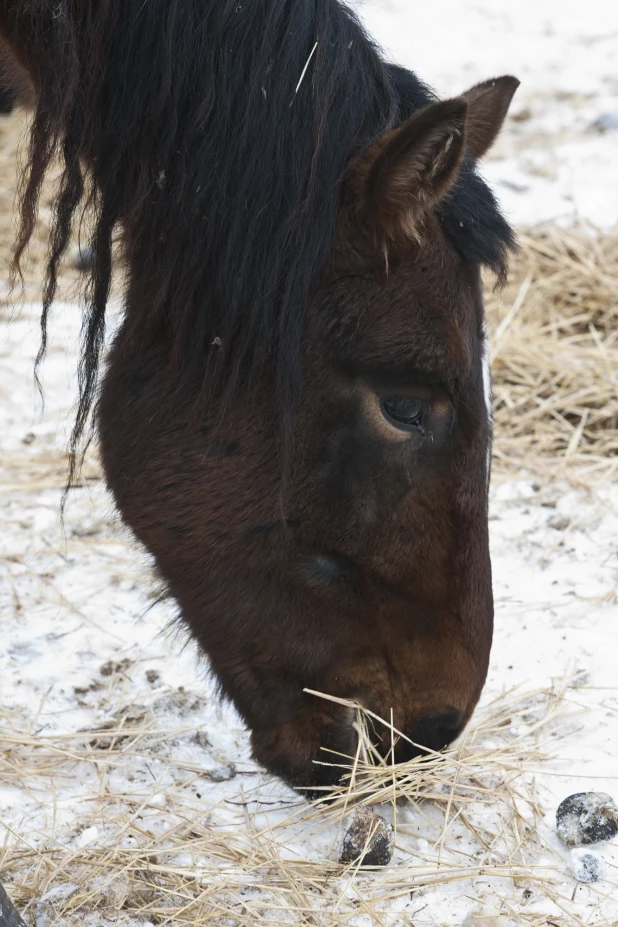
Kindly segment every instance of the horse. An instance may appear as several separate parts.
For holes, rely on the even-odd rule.
[[[333,0],[0,0],[0,36],[34,88],[35,103],[20,195],[14,270],[17,274],[34,227],[41,185],[55,157],[61,164],[43,291],[41,361],[61,262],[75,226],[87,211],[92,263],[85,285],[78,404],[72,440],[69,482],[75,480],[85,439],[96,427],[106,481],[123,521],[151,555],[182,622],[205,654],[222,696],[232,701],[249,730],[255,761],[308,797],[336,787],[357,747],[354,704],[390,720],[399,734],[371,732],[377,752],[397,763],[450,744],[467,724],[485,683],[493,631],[493,605],[488,533],[488,493],[492,432],[491,396],[481,274],[486,266],[503,282],[515,236],[476,167],[500,132],[518,81],[509,75],[487,80],[454,98],[441,100],[412,72],[386,62],[351,10]],[[125,275],[122,321],[102,364],[113,261]]]

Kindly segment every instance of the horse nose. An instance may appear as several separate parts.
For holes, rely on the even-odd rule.
[[[450,707],[443,711],[420,719],[411,730],[406,732],[407,736],[412,743],[402,740],[398,743],[398,761],[401,762],[419,755],[426,751],[438,751],[449,745],[459,734],[463,725],[463,712]]]

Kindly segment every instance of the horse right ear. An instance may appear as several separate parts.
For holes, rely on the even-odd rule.
[[[469,103],[461,97],[428,105],[416,113],[397,129],[387,134],[353,165],[348,182],[348,189],[359,221],[386,255],[393,245],[409,245],[411,241],[421,242],[425,216],[456,180],[466,145],[466,121]]]

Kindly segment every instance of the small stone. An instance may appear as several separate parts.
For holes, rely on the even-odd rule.
[[[606,793],[587,792],[574,794],[565,799],[560,805],[556,814],[557,834],[568,847],[575,847],[593,844],[612,839],[618,832],[618,807],[612,798]]]
[[[548,524],[552,529],[559,531],[564,531],[569,528],[571,523],[570,519],[566,516],[556,515],[549,519]]]
[[[159,671],[154,669],[150,669],[145,672],[147,682],[152,685],[153,685],[159,682],[161,678],[161,675]]]
[[[581,849],[573,849],[570,854],[569,861],[569,867],[574,876],[579,882],[588,883],[596,882],[603,877],[604,869],[604,861],[600,856],[592,852]]]
[[[220,783],[231,780],[236,777],[237,773],[236,766],[232,763],[219,766],[205,772],[204,775],[213,782]]]
[[[363,866],[376,867],[384,867],[390,863],[393,855],[393,835],[392,830],[385,821],[369,809],[361,807],[357,810],[344,838],[340,862],[345,864],[354,862]]]

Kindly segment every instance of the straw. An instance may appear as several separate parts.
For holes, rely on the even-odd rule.
[[[257,780],[238,775],[237,793],[210,791],[208,798],[197,799],[194,787],[200,769],[181,757],[196,729],[166,726],[153,710],[128,705],[117,727],[35,736],[19,730],[5,717],[1,771],[4,785],[18,788],[31,805],[50,803],[50,781],[65,792],[75,778],[93,782],[92,794],[80,795],[73,820],[46,833],[30,832],[27,822],[7,833],[0,866],[14,902],[26,919],[43,909],[52,924],[82,925],[93,912],[118,924],[131,917],[173,925],[313,924],[328,927],[349,924],[351,917],[364,912],[373,924],[393,923],[388,912],[396,902],[438,886],[458,885],[470,892],[478,879],[513,904],[509,887],[516,884],[568,905],[569,883],[561,884],[564,862],[548,837],[535,787],[535,771],[547,759],[542,741],[551,734],[552,746],[573,722],[573,708],[567,709],[563,686],[543,691],[506,693],[480,711],[459,746],[399,765],[374,761],[366,712],[357,705],[362,749],[350,759],[324,754],[324,762],[341,765],[345,782],[335,794],[310,805],[255,770]],[[387,869],[363,871],[356,862],[344,867],[337,862],[340,837],[357,805],[370,807],[386,818],[396,804],[398,815],[395,859]],[[114,790],[114,770],[136,769],[157,763],[158,780],[129,792],[127,784]],[[97,821],[104,835],[82,847],[71,837]],[[368,719],[385,728],[395,742],[399,735],[388,720]],[[518,909],[521,924],[535,924],[535,918]],[[517,736],[517,720],[524,718],[526,736]],[[162,753],[162,746],[173,738],[176,749]],[[425,845],[412,838],[415,833],[426,836]]]
[[[509,284],[501,295],[489,293],[487,308],[490,351],[494,381],[495,439],[494,451],[494,472],[500,480],[520,471],[522,467],[541,477],[561,478],[589,486],[614,477],[618,471],[618,230],[603,235],[585,227],[567,230],[548,226],[519,234],[520,252],[513,260]]]

